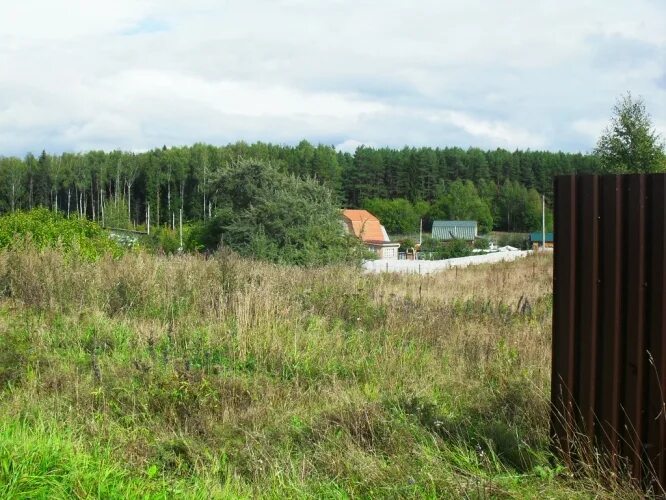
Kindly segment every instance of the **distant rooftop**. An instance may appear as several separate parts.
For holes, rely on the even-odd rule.
[[[469,220],[465,221],[453,220],[439,220],[433,222],[433,228],[436,227],[477,227],[477,221],[473,221]]]
[[[475,239],[477,235],[477,222],[475,221],[439,220],[441,221],[434,221],[432,228],[432,238],[445,241],[459,239],[470,241]]]
[[[542,243],[543,241],[543,233],[539,231],[540,232],[534,232],[530,233],[530,241],[534,242],[538,242]],[[545,236],[546,236],[546,243],[550,243],[554,242],[554,233],[552,232],[547,232]]]
[[[343,216],[346,220],[349,231],[366,243],[376,243],[389,242],[389,238],[385,230],[378,219],[367,210],[345,209],[343,212]]]

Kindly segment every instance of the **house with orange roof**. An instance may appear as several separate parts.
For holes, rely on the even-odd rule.
[[[399,243],[392,243],[385,229],[376,217],[366,210],[346,209],[342,211],[343,222],[348,233],[352,234],[358,238],[381,259],[398,259],[398,253]]]

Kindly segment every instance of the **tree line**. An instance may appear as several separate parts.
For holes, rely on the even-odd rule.
[[[511,230],[526,229],[525,222],[502,211],[512,190],[533,199],[540,194],[552,197],[552,178],[554,174],[600,171],[597,156],[535,151],[518,151],[447,148],[407,148],[399,149],[359,147],[354,154],[337,151],[332,146],[314,145],[304,141],[295,146],[241,142],[220,147],[198,143],[190,147],[160,148],[141,153],[92,151],[86,153],[53,155],[43,151],[38,157],[28,153],[24,158],[0,157],[0,213],[41,206],[102,221],[105,210],[120,203],[127,208],[127,219],[135,224],[143,224],[150,205],[151,223],[158,225],[172,224],[182,209],[185,220],[205,220],[211,216],[219,204],[216,180],[232,162],[245,158],[252,158],[275,165],[281,171],[301,177],[310,177],[329,187],[337,195],[340,206],[356,208],[378,199],[403,199],[412,204],[438,206],[443,216],[446,196],[449,206],[457,202],[450,197],[478,194],[488,205],[493,216],[492,227]]]
[[[104,222],[107,214],[117,223],[119,218],[129,224],[144,224],[150,213],[150,221],[157,226],[175,225],[175,220],[206,221],[227,204],[224,185],[219,180],[242,159],[250,159],[297,178],[314,180],[330,190],[340,206],[368,208],[385,221],[388,231],[402,233],[416,231],[418,219],[477,219],[482,230],[528,231],[539,227],[542,195],[551,204],[553,179],[556,174],[666,171],[663,140],[655,130],[643,101],[628,93],[617,100],[610,123],[600,138],[593,154],[498,149],[489,151],[479,149],[407,147],[401,149],[360,147],[353,153],[337,151],[334,147],[302,141],[297,146],[239,142],[220,147],[201,143],[188,147],[160,148],[141,153],[91,151],[86,153],[53,155],[43,151],[38,157],[28,153],[25,158],[0,157],[0,213],[43,207]]]

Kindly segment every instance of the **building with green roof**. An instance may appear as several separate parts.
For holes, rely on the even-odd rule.
[[[543,233],[539,231],[530,233],[529,238],[530,246],[532,247],[536,246],[543,247],[544,243]],[[545,235],[545,248],[553,248],[554,244],[554,233],[548,231]]]
[[[477,221],[434,221],[432,228],[432,238],[441,241],[450,241],[456,239],[468,241],[473,241],[478,235],[478,228]]]

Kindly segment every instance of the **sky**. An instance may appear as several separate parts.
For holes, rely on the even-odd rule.
[[[666,0],[465,0],[378,1],[232,0],[0,0],[0,155],[23,155],[29,151],[143,150],[204,142],[220,145],[241,140],[294,144],[303,139],[352,151],[358,146],[448,146],[590,152],[609,121],[614,103],[626,91],[643,98],[657,131],[666,137]]]

